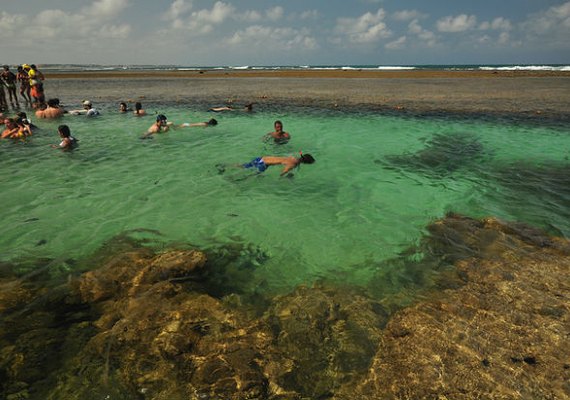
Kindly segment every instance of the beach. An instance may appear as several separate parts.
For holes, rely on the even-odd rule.
[[[213,105],[255,102],[259,108],[264,105],[313,106],[354,110],[363,107],[367,109],[388,109],[418,113],[426,112],[481,113],[512,113],[530,116],[546,114],[553,117],[566,117],[570,98],[570,71],[446,71],[440,70],[426,71],[314,70],[290,70],[270,71],[246,70],[208,71],[126,71],[58,73],[47,73],[46,90],[68,102],[79,102],[87,96],[101,102],[115,102],[142,99],[147,102],[168,100],[180,103]]]

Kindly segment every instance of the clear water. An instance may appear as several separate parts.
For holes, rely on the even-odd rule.
[[[360,112],[347,113],[313,110],[260,111],[250,114],[236,112],[213,115],[202,110],[168,106],[146,105],[150,115],[159,110],[175,123],[204,121],[214,116],[220,121],[218,127],[181,129],[140,141],[140,137],[153,122],[153,116],[141,118],[119,114],[113,109],[105,110],[100,118],[66,116],[62,121],[36,121],[41,128],[28,143],[0,142],[0,220],[0,260],[14,262],[38,258],[85,259],[108,240],[126,231],[142,229],[160,232],[151,236],[163,243],[189,243],[206,248],[220,243],[249,243],[267,256],[256,266],[254,279],[272,289],[289,289],[297,284],[340,275],[351,283],[365,284],[374,272],[368,265],[380,265],[418,242],[430,222],[452,211],[476,217],[491,216],[528,223],[570,238],[570,133],[569,126],[512,120],[439,117],[407,117]],[[295,155],[300,150],[313,155],[318,162],[295,171],[293,178],[279,178],[279,166],[258,175],[231,166],[264,155]],[[80,148],[68,154],[48,146],[59,142],[56,127],[61,123],[67,123],[80,141]],[[293,137],[289,144],[279,146],[264,143],[260,138],[271,130],[275,119],[280,119]],[[217,164],[226,164],[225,173],[218,171]]]

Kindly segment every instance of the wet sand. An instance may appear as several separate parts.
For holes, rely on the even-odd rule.
[[[399,111],[426,112],[508,113],[565,117],[570,104],[570,72],[554,71],[441,71],[437,70],[387,71],[350,70],[310,71],[295,70],[283,71],[119,71],[46,74],[46,91],[49,97],[57,97],[70,104],[86,98],[100,102],[139,101],[148,102],[206,103],[211,106],[232,103],[238,106],[249,102],[271,105],[315,106],[330,108],[344,108],[393,109]]]

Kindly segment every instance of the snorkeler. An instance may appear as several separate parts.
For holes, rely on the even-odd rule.
[[[173,123],[167,121],[167,117],[163,114],[159,114],[156,118],[156,122],[152,125],[148,129],[146,134],[142,136],[143,139],[147,138],[154,134],[164,132],[168,132],[171,126],[173,126]]]
[[[260,173],[265,171],[269,166],[276,165],[283,165],[284,167],[281,172],[279,176],[283,176],[293,169],[297,167],[301,164],[313,164],[316,160],[309,154],[303,154],[301,153],[299,157],[290,156],[286,157],[268,156],[258,157],[247,163],[241,165],[241,167],[246,168],[256,168]]]
[[[217,120],[213,118],[206,122],[190,123],[184,123],[178,126],[181,127],[208,127],[215,126],[218,124]]]
[[[267,134],[263,136],[263,140],[265,141],[273,139],[276,144],[284,144],[289,141],[291,137],[288,132],[283,131],[283,123],[278,120],[274,122],[274,131]]]

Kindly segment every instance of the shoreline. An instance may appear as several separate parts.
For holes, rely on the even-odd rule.
[[[73,79],[80,78],[84,79],[103,78],[156,78],[160,77],[177,78],[309,78],[314,79],[331,78],[356,79],[361,78],[372,79],[419,79],[442,78],[505,78],[534,77],[538,78],[549,77],[570,77],[570,71],[485,71],[479,70],[473,71],[425,70],[366,70],[362,69],[348,70],[224,70],[215,70],[201,69],[203,70],[137,71],[130,70],[124,71],[94,71],[72,72],[45,72],[46,78],[51,79]]]

